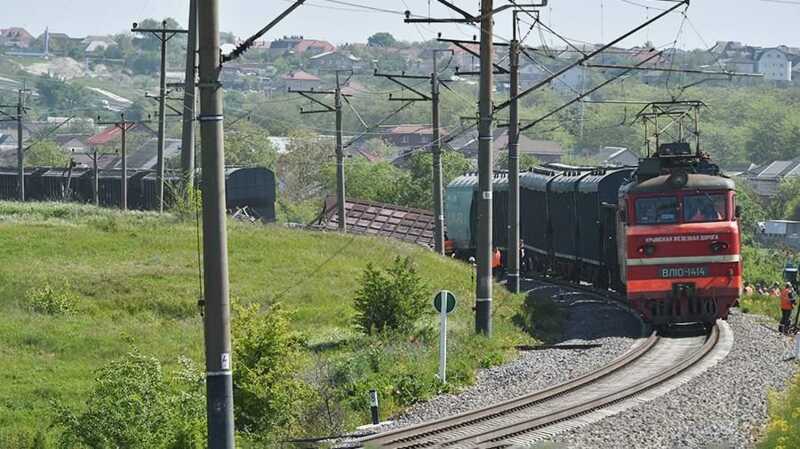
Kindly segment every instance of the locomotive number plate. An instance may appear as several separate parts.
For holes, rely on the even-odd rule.
[[[695,267],[666,267],[659,269],[659,274],[661,278],[676,278],[699,277],[707,277],[709,274],[709,267],[705,266],[697,266]]]

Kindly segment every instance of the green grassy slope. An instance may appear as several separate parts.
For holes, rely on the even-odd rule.
[[[186,355],[202,365],[202,324],[196,304],[200,294],[197,253],[197,230],[194,224],[146,213],[125,214],[82,206],[55,204],[18,205],[0,202],[0,339],[0,363],[5,367],[0,375],[0,429],[36,429],[49,420],[51,398],[78,405],[91,384],[93,371],[108,361],[134,349],[156,356],[167,366],[174,366],[179,356]],[[360,275],[368,263],[386,267],[397,255],[411,255],[432,290],[447,289],[456,292],[460,301],[451,323],[453,347],[452,363],[472,372],[478,365],[498,362],[497,353],[508,355],[507,348],[525,338],[509,322],[521,299],[496,290],[496,337],[491,345],[469,350],[473,325],[470,269],[462,263],[442,258],[419,247],[382,239],[230,223],[229,236],[232,301],[240,303],[282,301],[294,314],[293,326],[307,334],[310,344],[342,342],[354,338],[351,303]],[[47,285],[77,297],[76,313],[65,316],[42,315],[31,311],[25,300],[26,292]],[[435,345],[423,354],[426,366],[402,368],[435,370]],[[388,412],[399,406],[388,401]],[[436,317],[425,318],[432,325]]]

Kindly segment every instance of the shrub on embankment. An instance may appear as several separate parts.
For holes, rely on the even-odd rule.
[[[316,436],[349,428],[369,421],[369,389],[379,390],[383,419],[412,403],[472,383],[477,367],[499,363],[513,354],[513,347],[528,338],[509,322],[521,303],[521,297],[506,294],[500,286],[495,287],[494,339],[475,337],[471,307],[474,301],[470,269],[466,264],[442,258],[415,246],[381,239],[231,223],[229,229],[232,303],[238,307],[253,305],[261,316],[277,303],[286,311],[292,349],[281,343],[281,354],[291,354],[293,364],[287,368],[301,387],[298,394],[285,399],[291,404],[292,417],[272,425],[269,435],[242,435],[241,444],[247,448],[248,441],[293,436]],[[17,204],[0,202],[0,254],[4,254],[0,277],[0,362],[5,366],[0,387],[0,447],[12,449],[52,449],[66,428],[58,416],[87,416],[102,371],[131,352],[161,363],[167,398],[187,394],[186,387],[172,381],[173,374],[181,371],[180,358],[192,360],[196,366],[203,366],[203,332],[197,301],[200,295],[196,223],[170,215],[136,212],[122,213],[107,209],[61,204]],[[364,335],[355,328],[353,302],[366,266],[387,269],[398,256],[410,258],[425,283],[425,311],[410,330]],[[460,300],[450,319],[448,385],[437,382],[438,326],[430,301],[436,289],[450,289]],[[254,345],[251,349],[266,363],[272,347]],[[234,353],[234,367],[245,361]],[[242,315],[234,313],[234,329]]]

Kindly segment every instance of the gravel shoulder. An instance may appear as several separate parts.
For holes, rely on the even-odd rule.
[[[568,309],[569,315],[564,327],[562,339],[555,344],[591,344],[600,346],[589,349],[570,350],[553,349],[522,351],[517,359],[503,365],[481,370],[474,385],[457,394],[445,394],[411,407],[394,421],[383,426],[382,431],[457,414],[511,399],[561,383],[603,366],[629,349],[641,334],[641,322],[626,311],[613,304],[607,303],[587,294],[571,294],[566,290],[556,286],[540,287],[540,294],[553,295],[557,302]]]
[[[728,321],[734,333],[733,347],[727,357],[703,374],[661,397],[600,421],[563,433],[552,440],[558,448],[748,448],[754,445],[767,418],[767,394],[769,390],[782,389],[798,370],[796,361],[787,361],[792,341],[774,331],[775,326],[766,317],[744,314],[735,309]]]

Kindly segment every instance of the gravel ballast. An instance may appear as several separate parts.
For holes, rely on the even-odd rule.
[[[565,432],[554,438],[555,446],[567,448],[744,448],[753,447],[767,418],[767,392],[771,389],[783,389],[786,383],[797,370],[796,362],[787,360],[792,341],[765,327],[766,318],[733,311],[728,321],[734,333],[733,347],[728,356],[706,372],[661,397],[595,423]]]
[[[596,296],[584,294],[570,294],[568,289],[548,286],[539,288],[539,295],[551,296],[569,311],[562,338],[556,345],[583,344],[600,345],[589,349],[551,349],[523,351],[517,359],[507,364],[478,371],[476,384],[457,394],[445,394],[411,407],[394,421],[381,427],[380,431],[445,417],[508,400],[564,382],[601,367],[628,350],[642,332],[641,322],[619,306],[599,300]]]

